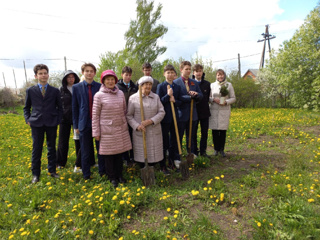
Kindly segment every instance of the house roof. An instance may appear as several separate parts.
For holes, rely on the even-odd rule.
[[[244,75],[242,76],[245,77],[246,76],[248,72],[250,72],[256,77],[257,77],[259,70],[260,69],[248,69]]]

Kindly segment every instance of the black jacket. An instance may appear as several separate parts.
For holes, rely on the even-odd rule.
[[[208,118],[211,116],[209,107],[209,103],[210,91],[211,90],[210,86],[210,82],[209,82],[204,79],[205,75],[205,73],[203,73],[201,82],[199,82],[199,86],[203,95],[203,97],[196,105],[198,115],[198,119],[203,119]],[[192,78],[195,79],[195,77],[193,74]]]
[[[72,71],[73,70],[69,70],[67,71],[66,71],[62,80],[62,85],[60,88],[61,99],[63,111],[63,114],[62,123],[69,124],[73,125],[72,114],[72,95],[70,91],[68,90],[67,85],[67,76],[70,74],[74,74],[75,76],[75,80],[74,84],[79,83],[80,79],[77,74]]]
[[[117,85],[119,89],[123,92],[125,97],[126,102],[127,106],[128,104],[129,97],[138,91],[138,86],[134,84],[134,83],[131,79],[130,82],[130,86],[129,88],[124,84],[123,79],[121,79],[117,82],[116,86]]]

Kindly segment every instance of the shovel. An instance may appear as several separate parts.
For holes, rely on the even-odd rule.
[[[144,168],[141,169],[141,178],[143,182],[144,186],[150,186],[155,184],[155,180],[154,167],[148,165],[147,154],[146,139],[146,135],[145,131],[142,131],[143,137],[144,156],[144,160],[145,164]],[[141,85],[139,85],[139,91],[140,103],[141,121],[142,123],[144,120],[144,113],[142,97]]]
[[[192,128],[193,112],[193,101],[195,100],[191,99],[190,115],[189,124],[190,122],[189,127],[189,135],[188,150],[188,154],[186,158],[187,160],[187,162],[190,166],[194,161],[194,154],[191,153],[191,146]]]
[[[172,112],[174,123],[176,136],[178,149],[181,162],[179,167],[181,172],[182,177],[185,179],[189,178],[190,172],[189,174],[189,169],[187,161],[183,160],[182,159],[182,155],[180,139],[177,125],[177,121],[176,118],[174,105],[172,101],[170,101]],[[168,87],[169,88],[170,88],[169,84]]]

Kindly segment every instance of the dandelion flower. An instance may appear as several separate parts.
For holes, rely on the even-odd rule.
[[[91,235],[95,232],[93,230],[89,230],[89,234]]]

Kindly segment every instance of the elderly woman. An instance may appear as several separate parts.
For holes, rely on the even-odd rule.
[[[92,136],[98,141],[100,141],[99,154],[103,156],[105,160],[105,168],[110,181],[114,187],[117,187],[119,182],[122,183],[126,182],[122,175],[123,166],[122,161],[122,153],[131,149],[132,147],[125,114],[126,114],[126,104],[124,94],[116,85],[118,79],[115,73],[111,70],[106,70],[101,75],[101,87],[98,93],[96,93],[94,97],[92,117]]]
[[[231,107],[230,105],[236,101],[236,99],[233,87],[231,83],[226,81],[226,75],[223,69],[218,69],[216,75],[216,80],[213,84],[212,82],[210,87],[211,89],[209,101],[210,101],[210,110],[211,116],[209,119],[209,129],[212,129],[212,133],[214,146],[214,154],[216,157],[220,151],[221,157],[226,157],[224,150],[226,138],[226,132],[228,128],[231,111]],[[220,101],[221,93],[220,95],[220,90],[222,86],[226,86],[229,92],[226,98],[225,102]]]
[[[129,124],[133,129],[133,146],[135,161],[141,163],[140,166],[144,166],[144,158],[143,137],[142,131],[146,131],[147,158],[149,163],[153,164],[159,162],[163,159],[163,145],[161,125],[160,122],[165,117],[165,112],[162,104],[160,100],[158,95],[154,94],[151,90],[153,82],[153,78],[149,76],[145,76],[139,79],[138,84],[141,85],[142,97],[144,113],[144,118],[145,120],[141,122],[140,104],[139,91],[131,96],[130,96],[128,104],[127,120]]]

